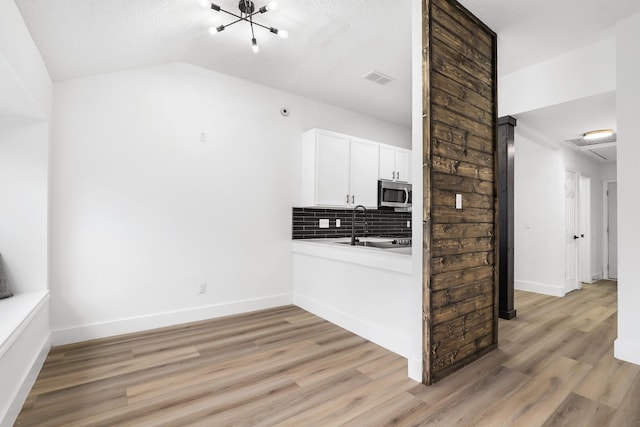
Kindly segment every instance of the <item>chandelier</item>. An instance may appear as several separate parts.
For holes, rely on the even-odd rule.
[[[209,34],[214,35],[223,31],[228,27],[236,23],[243,21],[249,23],[251,30],[251,37],[252,49],[254,53],[259,53],[259,47],[254,32],[254,25],[267,30],[274,34],[279,36],[284,39],[288,38],[288,32],[285,30],[279,30],[273,27],[268,27],[257,22],[254,22],[253,17],[258,13],[262,14],[274,9],[277,8],[277,3],[272,1],[256,10],[254,2],[250,0],[239,0],[238,5],[240,15],[223,9],[218,5],[211,3],[211,9],[218,12],[223,12],[236,18],[238,18],[228,24],[209,28]]]

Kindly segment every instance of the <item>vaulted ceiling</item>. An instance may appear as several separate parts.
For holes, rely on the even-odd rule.
[[[207,0],[17,0],[18,6],[54,80],[59,81],[92,75],[178,61],[186,62],[349,109],[409,128],[411,120],[411,0],[322,0],[312,1],[280,0],[278,9],[257,16],[255,20],[265,25],[289,30],[289,38],[284,40],[262,29],[255,30],[261,50],[257,55],[251,52],[251,37],[248,25],[241,22],[214,36],[207,33],[210,27],[228,23],[230,16],[210,10]],[[498,33],[499,74],[505,74],[611,36],[615,22],[621,17],[640,11],[638,0],[535,0],[460,0],[463,4]],[[361,78],[372,69],[395,78],[383,87]],[[214,0],[217,4],[230,11],[237,11],[237,0]],[[257,0],[257,7],[267,3]]]

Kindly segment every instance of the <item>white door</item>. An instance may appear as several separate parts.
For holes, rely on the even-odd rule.
[[[578,289],[577,265],[578,261],[578,237],[577,198],[577,174],[573,171],[566,170],[565,175],[565,293]]]
[[[349,187],[350,177],[350,142],[349,137],[343,135],[319,131],[317,136],[316,157],[316,204],[326,206],[347,206],[350,201]]]
[[[350,201],[353,206],[358,205],[362,205],[373,208],[377,207],[377,196],[379,148],[379,144],[377,143],[356,138],[352,138],[351,143],[351,199]]]
[[[579,240],[579,283],[592,283],[591,264],[591,220],[590,216],[591,210],[591,201],[590,197],[591,187],[591,179],[580,175],[579,186]]]
[[[396,151],[396,180],[411,183],[411,150],[409,150],[398,148]]]
[[[607,201],[608,209],[607,215],[608,221],[608,278],[613,279],[617,279],[617,233],[617,182],[608,183],[607,193],[608,193]]]

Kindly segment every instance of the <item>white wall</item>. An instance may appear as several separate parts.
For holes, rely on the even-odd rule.
[[[591,241],[591,277],[602,277],[602,215],[603,209],[601,164],[586,155],[562,146],[558,144],[555,149],[547,142],[541,142],[528,135],[524,135],[516,126],[514,179],[515,283],[515,288],[559,296],[564,295],[564,173],[567,168],[591,179],[591,230],[587,233]]]
[[[603,180],[616,180],[617,178],[617,163],[613,162],[609,163],[604,163],[601,167],[601,176]]]
[[[637,163],[640,158],[640,125],[638,121],[638,112],[640,108],[640,82],[637,77],[640,73],[640,57],[638,53],[638,40],[640,40],[640,13],[620,21],[617,25],[617,78],[618,154],[617,176],[618,182],[618,337],[615,343],[615,356],[620,359],[640,364],[640,311],[637,306],[640,299],[640,228],[638,224],[638,213],[640,209],[640,170]]]
[[[3,90],[0,99],[0,115],[25,116],[32,118],[46,119],[50,117],[51,109],[51,97],[52,89],[51,80],[43,60],[23,20],[14,0],[0,0],[0,86]],[[10,90],[11,97],[7,96],[6,90]]]
[[[411,306],[413,285],[410,272],[401,272],[361,265],[344,261],[339,254],[323,255],[310,255],[299,250],[294,255],[294,300],[297,305],[313,313],[409,359],[409,363],[416,364],[420,362],[421,357],[415,360],[412,350],[413,331]],[[387,261],[396,264],[405,265],[403,261]]]
[[[47,289],[47,224],[48,142],[48,122],[4,118],[0,116],[0,250],[11,287],[15,293]]]
[[[52,84],[42,58],[13,0],[0,0],[0,253],[3,257],[12,287],[18,292],[47,289],[47,229],[48,211],[47,207],[49,127],[47,123],[51,110]]]
[[[560,295],[564,286],[563,209],[563,184],[564,176],[561,150],[547,147],[521,135],[516,126],[514,154],[514,264],[515,288],[555,295]]]
[[[499,103],[499,116],[515,115],[520,113],[612,91],[616,89],[615,38],[612,37],[571,52],[499,77]],[[597,61],[592,60],[597,57]]]
[[[423,2],[412,2],[412,88],[412,148],[412,182],[417,183],[412,186],[413,195],[412,210],[412,238],[413,248],[423,248],[423,186],[418,184],[423,182],[423,167],[424,163],[423,148],[423,100],[422,85],[423,41],[422,12]],[[412,303],[408,309],[412,320],[410,356],[408,358],[408,369],[409,377],[417,381],[422,381],[423,369],[423,280],[423,250],[412,250],[413,271],[412,276],[411,299]]]
[[[298,185],[296,179],[301,133],[309,128],[318,127],[397,145],[410,146],[410,130],[310,100],[186,64],[168,65],[79,79],[54,85],[54,126],[51,162],[52,234],[52,323],[54,343],[70,342],[292,302],[291,208]],[[208,293],[198,295],[199,283],[207,283]],[[279,115],[281,106],[290,109],[289,117]],[[207,142],[199,141],[204,132]]]

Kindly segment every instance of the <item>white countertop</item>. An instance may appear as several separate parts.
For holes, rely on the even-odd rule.
[[[412,264],[411,247],[404,247],[389,249],[384,249],[362,246],[353,246],[343,243],[350,241],[350,238],[327,238],[325,239],[299,239],[292,241],[292,249],[294,253],[326,258],[343,262],[362,265],[402,273],[411,274],[412,270]],[[360,238],[361,241],[388,241],[388,238],[377,238],[370,237],[366,238]]]

